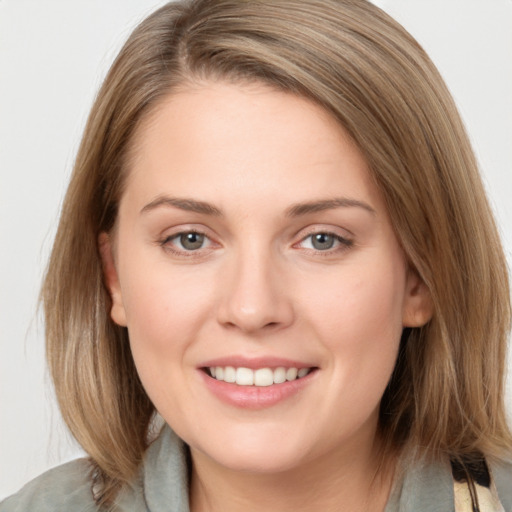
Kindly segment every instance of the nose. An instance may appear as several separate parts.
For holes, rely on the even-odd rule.
[[[261,250],[257,251],[253,249],[239,254],[229,262],[229,267],[221,278],[223,290],[222,297],[218,310],[218,320],[224,327],[238,329],[244,333],[253,334],[280,330],[292,324],[294,320],[294,310],[291,298],[291,291],[286,284],[285,273],[272,256],[269,250]]]

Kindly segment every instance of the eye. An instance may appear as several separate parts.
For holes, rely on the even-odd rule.
[[[319,250],[327,250],[332,248],[335,244],[337,240],[334,235],[326,233],[318,233],[310,236],[311,244],[314,249]]]
[[[182,233],[176,237],[179,242],[184,249],[190,251],[196,250],[202,248],[206,238],[204,235],[194,232],[188,233]]]
[[[175,234],[166,238],[161,243],[161,245],[169,248],[174,251],[180,252],[191,252],[206,248],[211,244],[209,238],[204,234],[194,231],[190,231],[188,232],[183,232]]]
[[[347,248],[351,246],[353,242],[336,234],[327,232],[316,232],[305,237],[299,244],[301,248],[317,251],[325,252]]]

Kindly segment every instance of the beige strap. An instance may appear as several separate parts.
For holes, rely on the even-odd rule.
[[[461,482],[454,481],[455,512],[506,512],[499,500],[496,488],[492,478],[490,488],[481,486],[475,483]]]

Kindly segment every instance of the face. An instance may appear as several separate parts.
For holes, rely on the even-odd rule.
[[[115,233],[100,237],[106,278],[113,298],[112,319],[127,327],[134,359],[145,390],[166,422],[191,446],[192,455],[230,469],[263,472],[281,471],[371,447],[376,434],[379,403],[394,366],[402,328],[424,324],[429,314],[423,285],[408,267],[389,220],[381,195],[371,180],[365,159],[342,128],[321,108],[304,99],[260,85],[205,84],[170,95],[138,130]]]

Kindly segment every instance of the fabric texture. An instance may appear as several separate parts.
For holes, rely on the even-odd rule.
[[[494,480],[486,460],[479,453],[474,456],[463,460],[452,460],[451,463],[454,482],[454,490],[455,512],[505,512],[500,502]]]
[[[187,448],[167,425],[147,451],[144,463],[136,479],[120,493],[116,501],[117,509],[121,512],[189,512],[188,497],[188,481]],[[92,496],[89,463],[83,458],[50,470],[26,485],[21,491],[0,503],[0,512],[72,512],[99,512]],[[403,471],[403,477],[395,484],[388,503],[384,512],[454,512],[455,508],[454,482],[449,462],[445,464],[416,464]],[[490,473],[504,512],[512,512],[512,463],[490,464]],[[477,512],[468,507],[458,508],[456,512]],[[482,508],[480,512],[497,512],[501,509]]]

